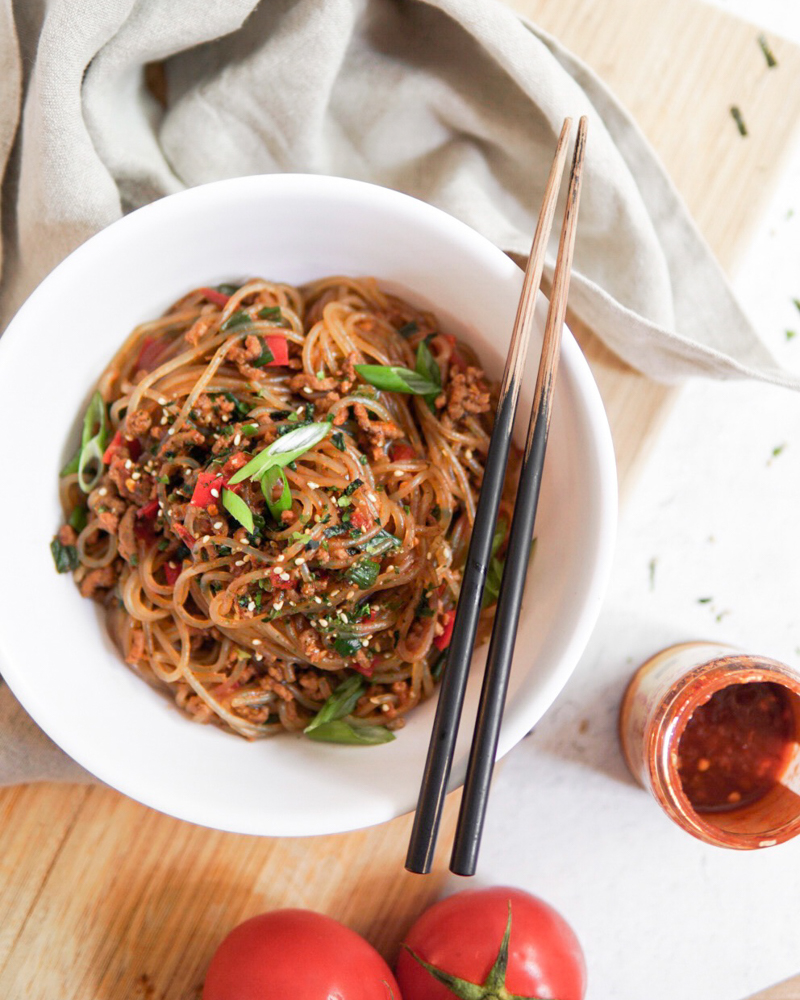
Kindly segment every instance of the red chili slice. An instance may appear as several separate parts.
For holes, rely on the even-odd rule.
[[[153,499],[137,510],[136,515],[136,519],[154,519],[157,515],[159,511],[159,503],[158,499]]]
[[[208,301],[221,307],[224,307],[227,303],[230,297],[223,293],[211,288],[205,287],[200,289],[203,295]]]
[[[441,635],[435,637],[433,643],[441,652],[449,646],[452,636],[454,626],[455,614],[454,610],[446,611],[443,620],[444,629]]]
[[[128,450],[130,457],[134,461],[141,455],[142,447],[137,438],[128,438],[123,435],[121,430],[118,429],[111,441],[108,445],[103,455],[102,460],[104,464],[110,465],[112,460],[119,451],[124,447]]]
[[[399,443],[395,443],[390,446],[389,453],[390,459],[395,462],[414,460],[417,456],[415,451],[409,444]]]
[[[374,672],[377,663],[380,662],[380,657],[375,657],[368,666],[363,666],[353,660],[348,664],[351,668],[368,678],[371,678]]]
[[[170,560],[164,564],[164,571],[166,582],[169,586],[173,586],[180,575],[182,567]]]
[[[262,337],[264,343],[273,355],[273,359],[265,364],[264,367],[287,366],[289,360],[288,349],[288,342],[285,337],[277,335],[266,335]]]

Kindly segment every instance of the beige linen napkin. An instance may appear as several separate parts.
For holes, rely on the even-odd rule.
[[[694,374],[724,378],[750,376],[797,388],[800,380],[781,371],[751,328],[660,164],[628,115],[593,74],[552,39],[494,0],[207,0],[0,0],[0,164],[3,168],[0,330],[40,280],[73,248],[127,211],[186,186],[243,174],[296,171],[335,174],[369,180],[416,195],[465,221],[507,251],[525,254],[557,134],[565,114],[589,116],[591,133],[570,304],[618,356],[655,379],[673,381]],[[3,688],[0,692],[0,783],[71,774]],[[162,109],[144,85],[144,64],[165,60],[168,104]]]

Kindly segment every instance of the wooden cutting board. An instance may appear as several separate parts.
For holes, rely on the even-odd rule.
[[[165,817],[105,788],[45,785],[0,790],[0,996],[6,1000],[190,1000],[198,995],[212,950],[229,928],[252,914],[282,905],[309,907],[329,913],[366,935],[390,960],[407,926],[443,886],[446,859],[427,877],[412,876],[402,870],[411,819],[407,816],[368,831],[309,839],[266,839],[213,832]],[[690,0],[513,0],[514,6],[584,59],[625,103],[661,156],[722,265],[730,268],[753,226],[800,120],[800,50],[774,39],[779,68],[768,71],[753,28]],[[654,385],[617,362],[586,330],[577,330],[603,394],[614,435],[623,494],[670,403],[672,390]],[[448,857],[457,803],[451,795],[440,841],[440,859]],[[743,109],[750,135],[741,138],[728,110],[735,103]],[[800,997],[786,985],[774,997]]]

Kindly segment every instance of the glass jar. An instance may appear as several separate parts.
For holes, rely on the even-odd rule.
[[[716,643],[695,641],[679,644],[663,650],[644,663],[633,676],[624,695],[620,712],[620,737],[627,764],[636,780],[651,792],[670,818],[686,831],[709,844],[742,850],[770,847],[796,836],[800,830],[800,675],[794,669],[768,658],[746,654],[732,647]],[[789,706],[789,733],[784,764],[766,794],[752,802],[711,811],[698,811],[689,799],[679,773],[679,743],[694,712],[717,692],[732,685],[762,683],[777,685]],[[740,746],[731,746],[730,754],[747,752]],[[709,767],[709,761],[700,760],[700,764]]]

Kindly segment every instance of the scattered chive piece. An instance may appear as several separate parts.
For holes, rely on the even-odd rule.
[[[237,495],[229,489],[222,489],[222,504],[228,511],[248,532],[252,534],[254,529],[254,522],[252,512],[245,502]]]
[[[649,563],[649,580],[650,590],[655,590],[655,583],[656,565],[657,561],[654,556]]]
[[[334,445],[338,450],[342,451],[346,451],[346,446],[343,433],[341,431],[337,431],[332,434],[332,440]]]
[[[736,124],[740,135],[744,137],[748,135],[748,131],[741,112],[738,106],[734,105],[730,107],[730,113]]]
[[[704,604],[709,603],[714,599],[711,597],[698,598],[697,603]]]
[[[263,307],[257,314],[260,319],[268,320],[277,319],[282,319],[281,307],[277,306],[272,307]]]
[[[65,573],[76,569],[79,564],[79,559],[76,547],[71,545],[64,545],[55,537],[51,543],[50,548],[54,561],[58,573]]]
[[[390,742],[396,739],[393,733],[383,726],[377,725],[370,725],[355,727],[341,720],[336,720],[319,725],[310,731],[306,730],[306,734],[309,738],[317,741],[353,745],[376,745]]]
[[[418,328],[417,322],[412,320],[401,327],[397,330],[398,334],[406,338],[417,332]]]
[[[80,533],[86,526],[88,519],[87,508],[83,506],[76,506],[71,513],[68,522],[71,527],[77,532]]]
[[[252,320],[249,314],[243,310],[237,310],[224,322],[220,328],[221,331],[225,331],[243,325],[252,323]]]
[[[778,66],[777,60],[767,40],[766,36],[762,33],[758,38],[758,43],[764,55],[768,69],[774,68]]]
[[[360,589],[366,590],[374,586],[380,572],[380,562],[376,560],[368,558],[363,558],[351,565],[344,577]]]
[[[799,312],[800,310],[800,299],[796,298],[793,298],[792,301]]]
[[[779,456],[782,453],[786,446],[785,443],[775,446],[772,450],[772,456],[775,457]]]

